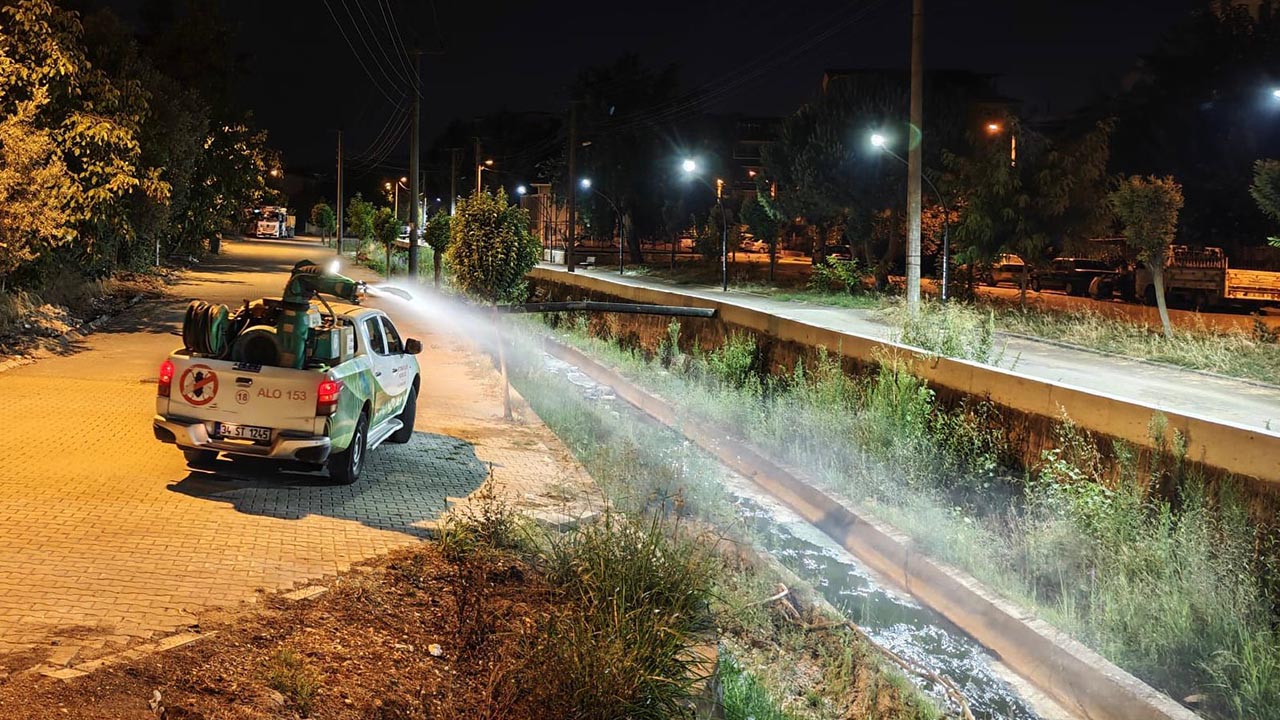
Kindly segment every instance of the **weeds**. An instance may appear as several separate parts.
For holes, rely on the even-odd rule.
[[[945,304],[926,299],[922,302],[917,314],[912,315],[899,305],[892,306],[888,312],[899,331],[894,340],[942,356],[992,364],[997,358],[994,349],[995,317],[993,312],[980,310],[971,305],[955,302]]]
[[[1253,526],[1232,482],[1221,482],[1211,491],[1184,461],[1185,441],[1156,417],[1151,428],[1159,450],[1139,453],[1124,445],[1105,446],[1063,418],[1054,446],[1022,480],[1010,469],[1002,420],[992,405],[967,403],[947,409],[907,367],[888,359],[865,381],[847,377],[836,361],[823,353],[811,366],[799,365],[787,379],[757,378],[768,392],[726,381],[720,372],[697,371],[700,362],[671,351],[670,372],[656,373],[640,354],[622,353],[599,341],[571,336],[570,341],[605,357],[628,376],[674,402],[686,420],[736,429],[771,455],[799,467],[835,491],[862,504],[912,536],[925,552],[964,568],[993,587],[1037,608],[1040,614],[1125,667],[1177,697],[1209,696],[1200,706],[1216,717],[1265,717],[1280,692],[1280,651],[1271,641],[1275,623],[1264,569],[1278,565],[1269,531]],[[739,336],[717,362],[747,357],[748,342]],[[728,363],[731,379],[743,364]]]
[[[782,711],[758,678],[741,667],[733,657],[727,654],[721,654],[716,674],[721,682],[723,713],[725,720],[795,720],[796,716]]]
[[[569,610],[556,616],[547,629],[544,654],[546,666],[557,670],[546,680],[549,697],[571,704],[575,711],[563,715],[584,718],[669,718],[683,715],[698,683],[712,673],[695,649],[711,638],[710,594],[719,565],[713,549],[699,539],[685,537],[677,523],[655,514],[643,518],[607,512],[597,520],[551,541],[543,552],[549,578]]]
[[[302,656],[289,648],[281,648],[270,660],[266,669],[266,682],[268,686],[280,693],[295,707],[299,715],[305,717],[309,715],[322,685],[320,674],[310,667]]]

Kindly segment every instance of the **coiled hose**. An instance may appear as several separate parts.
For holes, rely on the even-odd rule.
[[[208,357],[219,358],[225,355],[229,345],[226,341],[229,312],[227,306],[220,304],[212,304],[202,301],[192,301],[188,306],[184,318],[182,335],[185,347],[195,354]]]

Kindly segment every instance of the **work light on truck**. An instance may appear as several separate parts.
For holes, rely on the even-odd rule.
[[[321,416],[328,416],[336,413],[342,388],[342,382],[338,380],[326,380],[321,381],[318,386],[317,393],[316,415]]]
[[[170,397],[171,384],[175,370],[174,364],[167,358],[160,367],[158,379],[157,394],[161,397]]]

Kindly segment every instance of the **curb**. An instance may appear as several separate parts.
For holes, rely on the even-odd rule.
[[[613,388],[617,396],[664,425],[669,426],[779,500],[880,573],[947,618],[999,657],[1007,666],[1072,713],[1095,720],[1195,720],[1197,715],[1059,630],[986,588],[972,576],[936,561],[914,550],[909,537],[869,516],[851,510],[788,470],[778,465],[718,427],[682,423],[671,404],[633,385],[625,377],[570,347],[546,339],[543,349]]]
[[[92,320],[70,329],[51,339],[65,345],[75,340],[84,338],[92,334],[127,310],[132,308],[144,299],[145,295],[141,292],[135,295],[114,313],[101,315]],[[0,363],[0,374],[16,368],[36,363],[38,359],[27,356],[19,356]]]
[[[1270,383],[1250,378],[1228,376],[1217,372],[1182,366],[1166,362],[1134,357],[1088,347],[1064,341],[1005,331],[996,331],[994,335],[1064,348],[1110,358],[1138,363],[1158,368],[1192,373],[1215,379],[1245,384],[1272,391],[1280,391],[1280,385]]]

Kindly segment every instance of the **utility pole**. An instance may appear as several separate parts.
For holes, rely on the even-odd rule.
[[[456,189],[457,171],[456,167],[459,148],[449,148],[451,168],[450,175],[450,217],[454,216],[456,212],[456,203],[457,193]]]
[[[339,128],[337,135],[337,184],[336,193],[337,197],[336,206],[336,250],[338,255],[342,255],[344,206],[343,195],[343,166],[342,143],[342,132]]]
[[[910,105],[910,121],[908,131],[909,152],[908,157],[908,242],[906,262],[907,279],[906,300],[909,314],[914,317],[919,311],[921,292],[921,218],[923,119],[923,0],[913,0]]]
[[[420,197],[419,144],[420,125],[421,51],[414,49],[415,71],[412,108],[409,167],[410,175],[410,223],[408,257],[408,276],[411,281],[417,281],[419,252],[418,242],[420,231]]]
[[[482,176],[483,166],[481,158],[481,144],[479,136],[474,136],[474,158],[476,169],[476,187],[475,192],[478,196],[482,189]]]
[[[567,271],[571,273],[575,271],[574,252],[574,237],[576,229],[576,192],[577,188],[576,169],[576,149],[578,145],[577,132],[577,101],[571,101],[570,108],[568,146],[567,191],[567,204],[566,263]]]

